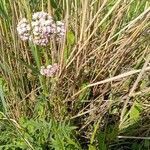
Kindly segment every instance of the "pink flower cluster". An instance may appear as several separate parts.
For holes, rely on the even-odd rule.
[[[53,77],[55,75],[59,68],[59,67],[56,63],[52,65],[48,65],[47,67],[41,66],[41,70],[40,71],[41,75],[43,75],[47,77]]]
[[[64,36],[66,31],[65,26],[65,24],[61,21],[57,21],[55,24],[55,22],[51,16],[44,12],[37,12],[33,14],[32,17],[31,28],[30,26],[27,20],[28,19],[23,18],[18,24],[17,29],[19,35],[22,40],[29,40],[33,42],[34,44],[43,46],[47,45],[50,39],[50,38],[55,37],[57,41],[62,40]]]
[[[34,13],[32,17],[32,32],[33,34],[32,39],[33,43],[37,45],[41,45],[43,46],[47,45],[48,41],[49,41],[48,39],[51,35],[55,33],[54,31],[55,25],[55,23],[51,16],[50,17],[47,13],[43,12],[36,12],[38,13]]]
[[[57,36],[57,40],[62,39],[64,36],[66,31],[65,28],[65,24],[61,21],[57,21],[56,24],[56,30]]]
[[[29,24],[26,18],[24,18],[18,23],[17,28],[17,30],[18,34],[21,39],[21,40],[25,41],[29,40],[30,35],[30,31],[31,29]]]

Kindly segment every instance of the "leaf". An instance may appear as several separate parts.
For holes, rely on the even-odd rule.
[[[0,119],[2,119],[4,115],[3,112],[0,111]]]
[[[140,104],[136,102],[135,101],[135,105],[134,103],[130,110],[130,117],[131,121],[137,122],[140,116],[141,109],[142,109]]]
[[[51,6],[55,9],[54,14],[54,18],[57,20],[61,20],[61,18],[62,10],[61,5],[58,5],[58,1],[54,0],[50,0],[51,4]]]
[[[89,145],[89,150],[96,150],[96,147],[92,145]]]
[[[6,2],[4,1],[0,1],[0,16],[1,18],[5,18],[5,20],[10,20],[10,17],[9,19],[8,14],[6,6]]]
[[[98,135],[97,134],[98,146],[99,150],[107,150],[106,143],[106,137],[105,133],[104,133],[100,131]]]
[[[75,42],[75,36],[73,32],[72,31],[68,31],[70,32],[67,32],[67,40],[68,44],[73,45]]]
[[[51,4],[52,7],[56,9],[57,8],[57,4],[55,0],[50,0]]]
[[[1,79],[0,82],[0,100],[4,109],[5,113],[7,113],[7,106],[4,95],[3,87],[2,82],[2,78],[0,78]]]
[[[69,53],[67,47],[65,47],[64,50],[64,61],[66,62],[68,58],[69,54],[67,53]]]

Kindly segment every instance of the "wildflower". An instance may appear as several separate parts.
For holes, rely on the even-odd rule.
[[[48,38],[43,36],[44,37],[36,37],[32,40],[34,44],[38,45],[45,46],[48,44]]]
[[[44,46],[46,46],[51,38],[54,36],[56,36],[56,40],[58,41],[64,38],[65,32],[66,32],[65,25],[62,21],[53,22],[55,21],[53,19],[48,13],[44,12],[37,12],[32,15],[32,19],[31,26],[29,24],[26,18],[24,18],[18,23],[17,28],[18,33],[20,38],[24,41],[26,41],[28,40],[32,42],[37,45]]]
[[[54,23],[54,21],[51,16],[44,12],[37,12],[33,14],[32,19],[33,20],[32,23],[32,28],[33,36],[32,40],[33,38],[33,43],[38,45],[45,46],[48,44],[49,39],[48,39],[53,32],[52,27]]]
[[[30,40],[29,39],[30,35],[30,31],[31,29],[29,24],[26,18],[22,18],[24,19],[21,19],[17,26],[17,31],[20,38],[24,41]]]
[[[66,31],[65,26],[65,24],[61,21],[57,21],[56,24],[57,29],[56,27],[57,35],[57,40],[63,39]]]
[[[52,65],[48,65],[47,67],[41,66],[40,74],[45,76],[48,77],[53,77],[55,75],[59,68],[57,64],[56,63]]]
[[[45,71],[44,73],[45,67],[43,66],[41,66],[40,74],[43,75],[45,75]]]
[[[42,19],[40,18],[47,19],[45,18],[49,15],[47,13],[43,12],[37,12],[33,14],[32,19],[35,20]]]

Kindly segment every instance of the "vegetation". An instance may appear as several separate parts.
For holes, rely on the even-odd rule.
[[[150,93],[150,78],[149,74],[150,68],[149,64],[150,58],[150,4],[149,0],[1,0],[0,3],[0,149],[5,150],[24,150],[28,149],[39,150],[87,150],[146,150],[150,149]],[[66,31],[64,40],[58,42],[54,38],[49,42],[47,46],[38,46],[30,42],[24,42],[18,37],[17,30],[17,25],[20,20],[25,17],[31,20],[31,15],[42,10],[53,17],[55,21],[64,20]],[[56,63],[59,65],[59,70],[54,77],[46,77],[40,74],[40,67]]]

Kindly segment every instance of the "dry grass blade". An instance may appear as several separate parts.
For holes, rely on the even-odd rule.
[[[129,136],[118,136],[118,138],[123,139],[135,139],[146,140],[150,140],[150,137],[141,137]]]
[[[79,54],[82,50],[87,44],[91,38],[97,30],[104,22],[109,16],[116,8],[119,4],[121,1],[122,0],[118,0],[112,8],[105,16],[98,25],[88,37],[88,38],[77,52],[71,60],[70,61],[70,57],[69,56],[67,63],[68,61],[67,67],[66,65],[67,69],[70,65]]]
[[[121,74],[117,76],[106,79],[95,83],[90,84],[85,87],[73,95],[72,97],[74,97],[81,93],[83,91],[90,87],[96,86],[102,84],[103,84],[114,81],[119,80],[126,77],[136,74],[142,71],[141,70],[141,69],[137,70],[134,70]],[[149,71],[150,69],[150,67],[147,67],[143,70],[145,71]]]
[[[150,53],[147,57],[147,58],[140,72],[139,73],[139,74],[136,80],[133,85],[133,86],[130,91],[129,94],[129,95],[126,100],[123,107],[120,119],[120,127],[126,119],[130,112],[128,112],[125,116],[126,111],[125,111],[127,107],[128,101],[129,103],[130,98],[133,94],[133,93],[135,90],[137,86],[143,75],[146,70],[147,67],[150,60]],[[147,48],[149,48],[149,44],[146,49],[146,50],[150,50]]]

